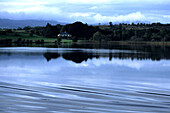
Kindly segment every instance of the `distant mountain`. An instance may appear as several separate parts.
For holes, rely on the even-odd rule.
[[[0,19],[0,28],[16,28],[21,27],[22,28],[26,26],[32,26],[30,27],[41,26],[46,26],[47,23],[49,23],[53,25],[59,24],[63,25],[67,23],[62,23],[55,21],[40,20],[16,20],[4,19]]]

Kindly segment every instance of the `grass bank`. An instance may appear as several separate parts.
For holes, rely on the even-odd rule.
[[[154,42],[140,41],[107,41],[109,42],[105,41],[101,42],[95,41],[84,41],[86,40],[77,42],[77,44],[102,44],[117,45],[152,45],[165,46],[163,45],[167,46],[170,46],[170,42]]]
[[[31,35],[23,30],[19,30],[21,31],[18,30],[16,31],[14,31],[10,33],[8,33],[5,35],[0,35],[0,40],[3,40],[10,39],[12,42],[13,43],[19,40],[20,39],[22,43],[29,41],[33,41],[31,42],[34,43],[38,41],[42,41],[42,39],[44,43],[55,43],[57,42],[57,38],[49,38],[41,36],[34,34],[31,36],[29,36]],[[62,39],[61,42],[64,43],[72,43],[72,40]]]

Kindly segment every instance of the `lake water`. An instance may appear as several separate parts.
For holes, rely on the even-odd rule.
[[[151,47],[134,49],[129,47],[119,47],[104,49],[95,49],[90,47],[89,49],[79,48],[66,48],[20,47],[1,47],[0,50],[0,112],[5,113],[170,113],[170,49],[167,47]]]

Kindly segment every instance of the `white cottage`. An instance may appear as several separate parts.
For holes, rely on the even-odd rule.
[[[62,33],[58,34],[58,37],[67,38],[69,38],[73,36],[67,32],[60,32]]]

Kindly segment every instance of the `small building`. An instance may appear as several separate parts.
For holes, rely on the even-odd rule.
[[[69,38],[73,36],[67,32],[61,32],[62,33],[58,34],[58,37],[65,38]]]

